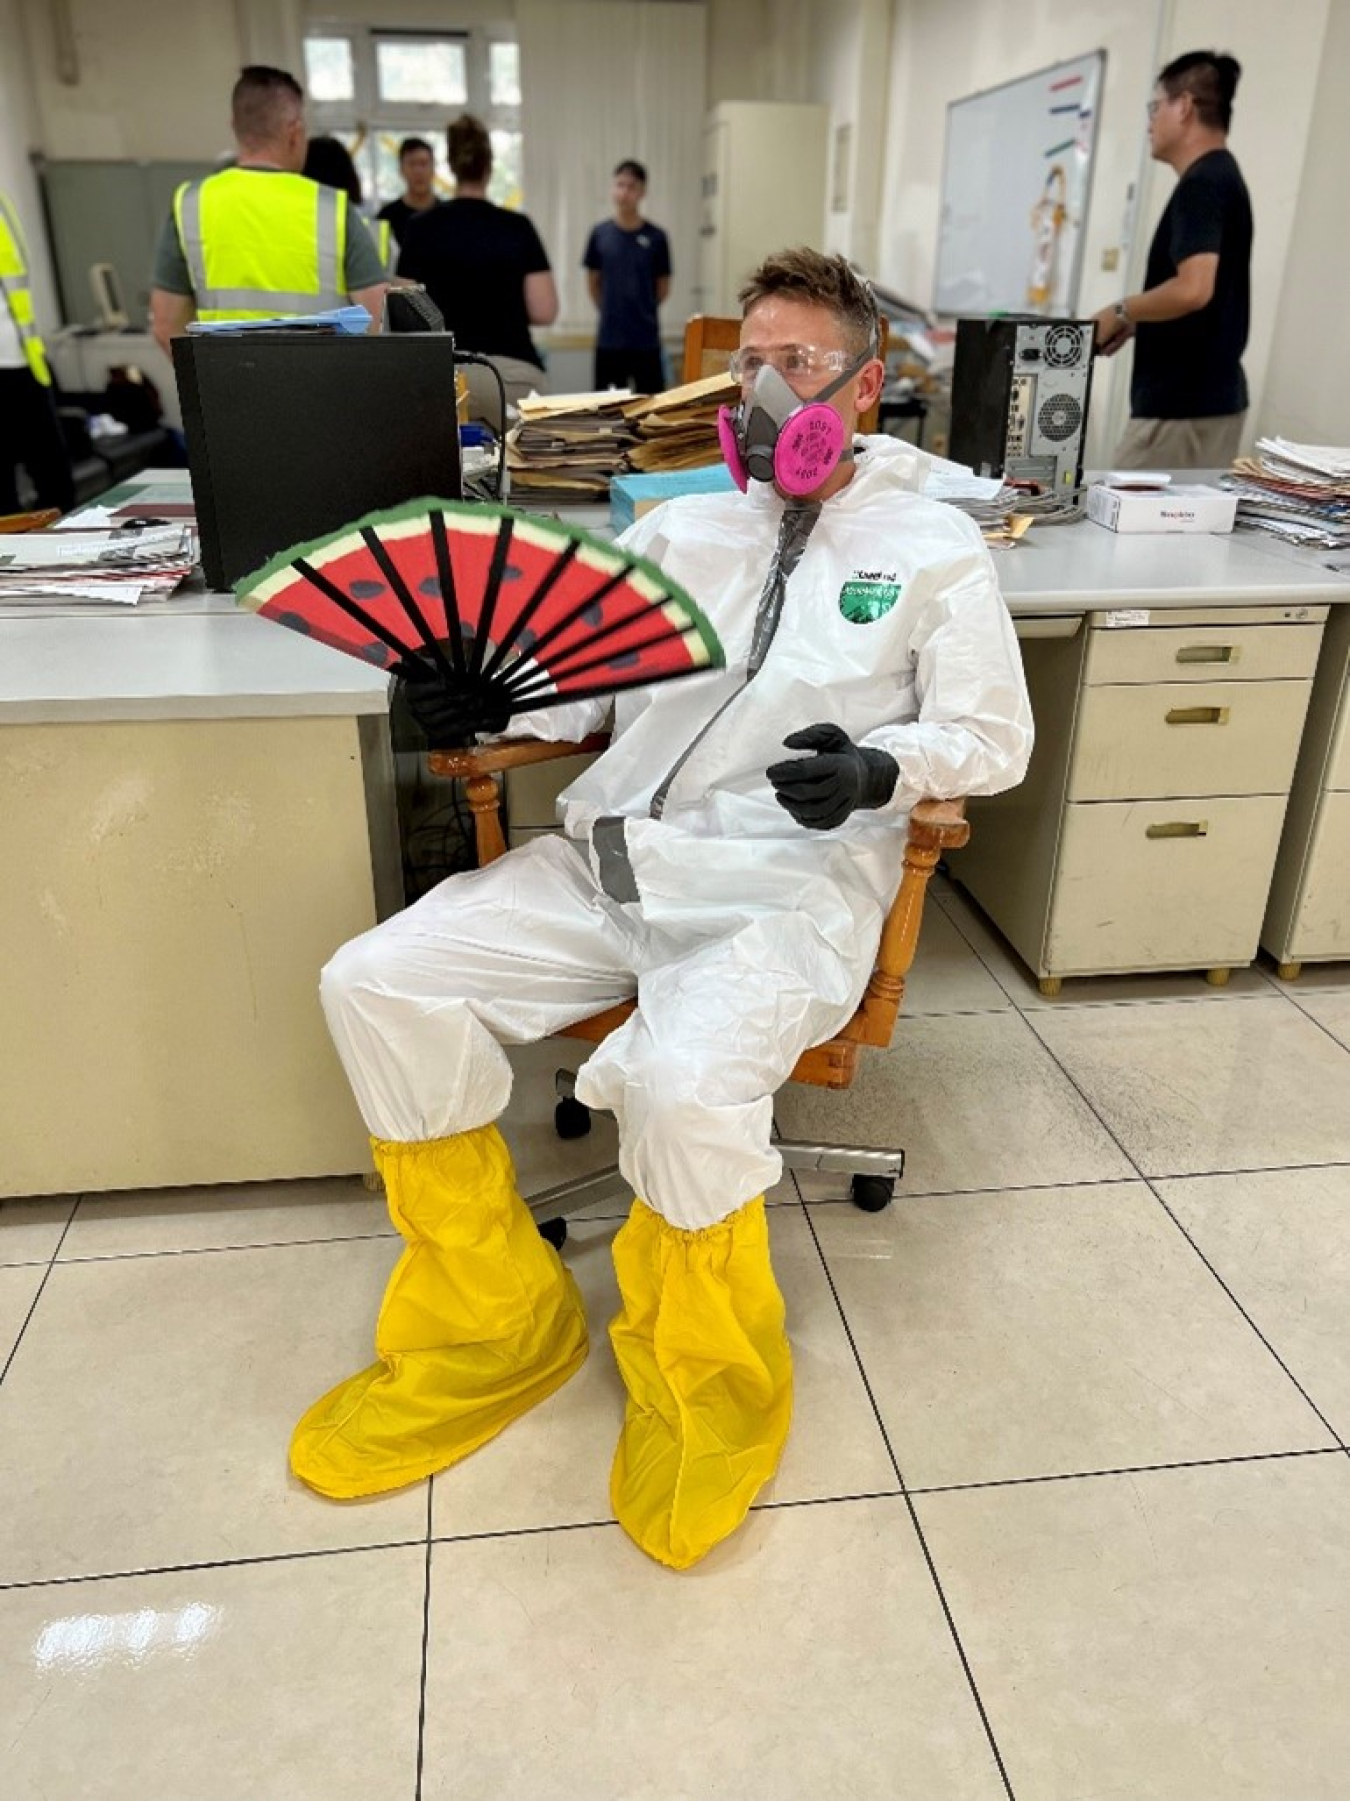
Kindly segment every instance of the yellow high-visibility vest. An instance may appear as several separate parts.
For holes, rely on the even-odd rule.
[[[376,246],[382,268],[385,274],[392,277],[397,256],[398,250],[393,238],[391,222],[385,218],[373,222],[376,230]]]
[[[51,385],[51,377],[42,341],[34,325],[29,270],[25,245],[17,219],[6,197],[0,194],[0,292],[13,320],[33,375],[44,386]]]
[[[200,180],[183,183],[174,194],[174,218],[193,288],[198,317],[204,321],[309,314],[344,305],[348,300],[344,276],[348,212],[348,195],[295,173],[228,169]]]

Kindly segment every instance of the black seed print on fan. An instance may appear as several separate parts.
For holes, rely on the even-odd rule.
[[[443,678],[449,680],[451,672],[436,637],[402,576],[392,561],[386,548],[373,529],[367,526],[362,529],[360,534],[368,549],[383,572],[389,586],[409,617]],[[362,589],[370,589],[383,586],[372,582],[352,581],[352,591],[355,596]]]

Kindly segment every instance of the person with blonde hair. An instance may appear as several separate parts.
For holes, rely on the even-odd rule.
[[[495,204],[487,195],[494,160],[491,139],[482,122],[466,113],[448,127],[448,159],[457,186],[454,199],[409,220],[402,235],[397,274],[423,284],[443,315],[458,348],[490,357],[502,376],[509,402],[545,385],[545,373],[530,328],[553,323],[558,311],[558,297],[548,258],[532,221],[524,214]]]

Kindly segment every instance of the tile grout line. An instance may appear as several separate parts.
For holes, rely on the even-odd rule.
[[[1182,1470],[1237,1466],[1274,1461],[1285,1461],[1350,1454],[1350,1449],[1338,1441],[1332,1445],[1189,1460],[1037,1475],[997,1478],[981,1481],[918,1486],[909,1491],[918,1496],[925,1496],[979,1492],[1054,1483],[1102,1480],[1126,1476]]]
[[[48,1261],[46,1270],[39,1284],[13,1344],[0,1369],[0,1386],[4,1383],[54,1269],[61,1247],[78,1211],[81,1197],[77,1197]],[[32,1264],[15,1267],[36,1267]]]
[[[340,1546],[257,1554],[234,1558],[208,1558],[160,1565],[59,1576],[36,1577],[10,1581],[0,1579],[0,1594],[27,1590],[71,1587],[95,1582],[132,1580],[146,1577],[228,1570],[332,1557],[352,1556],[423,1547],[427,1541],[425,1537],[382,1542],[368,1545]]]
[[[425,1749],[425,1738],[431,1604],[432,1538],[434,1476],[427,1478],[427,1502],[422,1633],[414,1801],[422,1801]]]
[[[808,1208],[803,1204],[807,1224],[860,1377],[890,1462],[900,1485],[900,1490],[972,1697],[1009,1801],[1015,1801],[1014,1792],[996,1739],[935,1564],[878,1405]]]
[[[1139,1178],[1199,1260],[1296,1391],[1339,1446],[1346,1448],[1341,1435],[1329,1422],[1247,1311],[1167,1203],[1156,1183],[1170,1178],[1152,1178],[1140,1169],[1136,1159],[1131,1156],[1115,1131],[1097,1109],[1084,1089],[1026,1014],[1022,1018],[1036,1041],[1078,1095],[1123,1157],[1138,1172]],[[1221,1175],[1229,1172],[1207,1172]]]
[[[1342,1050],[1350,1055],[1350,1044],[1339,1038],[1300,1001],[1291,994],[1286,997],[1301,1015],[1325,1034]]]

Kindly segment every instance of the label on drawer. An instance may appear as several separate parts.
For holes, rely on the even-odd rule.
[[[1107,627],[1133,627],[1148,626],[1150,619],[1149,611],[1142,609],[1121,609],[1106,612],[1102,617],[1102,623]]]

